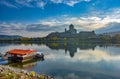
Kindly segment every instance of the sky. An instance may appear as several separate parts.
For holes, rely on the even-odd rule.
[[[58,31],[59,32],[63,32],[65,28],[69,29],[69,25],[72,24],[74,25],[77,30],[77,32],[84,31],[93,31],[93,30],[97,33],[104,33],[109,32],[120,31],[120,0],[0,0],[0,35],[18,35],[26,37],[43,37],[49,34],[49,33]]]

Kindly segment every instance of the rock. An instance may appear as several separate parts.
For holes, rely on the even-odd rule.
[[[8,66],[0,65],[0,79],[55,79],[50,76],[44,75],[45,74],[40,75],[33,71],[29,72],[28,71],[15,68]]]

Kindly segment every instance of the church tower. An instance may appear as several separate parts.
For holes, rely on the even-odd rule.
[[[70,24],[69,29],[69,33],[74,34],[78,33],[77,32],[77,30],[75,29],[73,24]]]
[[[67,31],[65,27],[65,29],[65,34]]]
[[[74,25],[72,24],[70,24],[69,29],[69,30],[73,30],[74,29]]]

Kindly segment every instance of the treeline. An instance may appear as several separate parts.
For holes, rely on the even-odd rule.
[[[105,35],[103,35],[99,38],[103,41],[116,43],[120,43],[120,34],[117,34],[113,36]]]
[[[45,41],[45,38],[31,38],[24,37],[20,38],[16,38],[12,39],[8,38],[6,39],[0,38],[0,43],[11,43],[22,44],[20,43],[29,44],[27,43],[31,44],[29,43],[35,43],[39,44],[40,43],[41,45],[41,42]]]
[[[50,38],[45,38],[46,41],[51,41],[49,42],[54,41],[63,41],[66,42],[64,41],[68,42],[68,41],[72,42],[70,41],[75,42],[73,41],[78,42],[107,42],[116,43],[120,43],[120,34],[117,34],[113,36],[107,35],[102,34],[102,35],[91,36],[87,37],[81,36],[82,37],[77,37],[71,38],[73,37],[69,38],[71,37],[67,38],[68,37],[62,37],[62,38],[57,36],[49,37]]]
[[[72,42],[70,41],[75,42],[73,41],[78,42],[87,42],[85,41],[92,42],[109,42],[116,43],[120,43],[120,34],[118,34],[113,36],[105,35],[99,35],[95,37],[84,37],[70,38],[65,37],[61,38],[56,36],[47,38],[48,37],[39,38],[41,37],[35,38],[29,38],[25,37],[19,38],[11,38],[13,39],[9,38],[0,38],[0,43],[35,43],[39,44],[49,42],[70,42],[68,41]]]

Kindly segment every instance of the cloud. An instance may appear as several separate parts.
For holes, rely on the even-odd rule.
[[[80,30],[98,30],[105,27],[109,27],[108,24],[110,23],[114,23],[112,22],[116,23],[120,23],[120,19],[113,19],[109,17],[102,18],[98,17],[90,16],[92,17],[71,17],[63,18],[65,17],[61,18],[55,20],[54,18],[50,20],[51,19],[45,20],[40,21],[41,24],[46,25],[46,24],[52,27],[57,26],[66,26],[64,25],[68,26],[72,23],[73,24],[76,26],[74,27]]]
[[[29,7],[39,7],[43,9],[44,9],[44,7],[46,4],[47,3],[41,0],[15,0],[16,3],[22,6]]]
[[[96,29],[97,33],[101,33],[112,32],[120,31],[120,23],[112,22],[114,23],[108,23],[106,26],[106,27],[98,29],[97,31]]]
[[[44,25],[48,25],[52,27],[57,26],[69,26],[71,23],[75,25],[75,29],[76,28],[79,30],[87,30],[85,31],[97,30],[112,27],[110,26],[114,27],[120,23],[120,14],[119,16],[120,12],[120,9],[116,8],[108,10],[108,12],[104,13],[102,12],[101,11],[97,17],[95,13],[95,15],[83,16],[68,16],[70,15],[64,16],[65,15],[61,16],[63,15],[56,17],[55,17],[44,19],[39,21],[39,23]],[[119,27],[118,30],[120,30]],[[112,24],[114,25],[111,25]]]
[[[25,28],[25,25],[24,25],[20,23],[9,23],[3,22],[5,23],[1,23],[0,26],[0,34],[11,35],[21,35],[19,34],[21,31],[21,34],[23,30],[24,32]]]
[[[14,0],[10,2],[11,1],[5,0],[1,0],[0,3],[0,4],[4,5],[8,7],[16,8],[25,7],[38,7],[43,9],[45,5],[46,4],[44,0]]]
[[[64,1],[62,0],[50,0],[51,2],[55,3],[59,4],[57,3],[62,3]]]
[[[74,6],[76,4],[80,2],[78,1],[72,1],[65,3],[70,6]]]
[[[100,32],[101,30],[102,33],[108,31],[106,32],[115,31],[119,31],[120,29],[119,27],[120,23],[120,9],[118,8],[114,8],[109,10],[105,13],[101,12],[100,11],[98,17],[95,13],[95,15],[91,14],[87,16],[73,16],[67,15],[65,14],[53,17],[51,17],[43,19],[40,20],[35,23],[30,24],[14,23],[10,22],[12,23],[0,23],[0,33],[9,34],[18,34],[24,36],[34,37],[39,36],[45,36],[51,32],[57,32],[55,31],[62,32],[63,32],[66,27],[67,29],[70,24],[73,24],[78,31],[78,32],[81,31],[90,31],[94,30],[98,32]]]
[[[44,25],[48,25],[52,27],[53,26],[58,26],[62,24],[62,21],[58,19],[53,18],[49,18],[49,19],[40,20],[39,23]],[[62,18],[61,17],[61,19],[62,19]]]
[[[54,31],[58,29],[58,28],[53,27],[49,27],[51,26],[47,24],[42,25],[44,24],[29,24],[28,26],[27,24],[26,30],[28,31],[35,32],[39,32],[44,31],[42,32],[49,31]]]
[[[10,30],[22,30],[26,28],[22,25],[24,24],[18,23],[8,23],[4,22],[0,24],[0,26],[1,30],[0,28],[1,32],[3,30],[9,31]],[[11,29],[11,27],[12,27],[12,28]]]
[[[0,23],[0,34],[9,35],[18,35],[26,37],[43,37],[47,35],[52,32],[57,31],[58,31],[59,28],[59,31],[62,27],[61,28],[57,27],[50,27],[49,25],[37,24],[28,24],[14,23],[10,23],[2,22],[4,23]]]
[[[44,9],[45,5],[52,3],[57,4],[65,4],[69,6],[73,6],[72,7],[76,4],[84,1],[84,2],[88,2],[92,0],[14,0],[11,2],[8,0],[1,0],[0,3],[1,4],[5,5],[5,6],[14,8],[25,7],[38,7],[42,9]]]
[[[74,73],[70,73],[66,74],[64,77],[60,76],[55,77],[58,79],[83,79],[81,77]],[[86,79],[85,77],[84,79]]]
[[[51,2],[58,4],[58,3],[61,4],[65,4],[69,6],[73,6],[72,7],[76,4],[82,2],[90,2],[92,0],[51,0]]]
[[[72,62],[79,62],[77,61],[84,62],[90,62],[94,63],[99,62],[104,60],[105,62],[118,61],[120,60],[120,54],[118,55],[119,54],[115,54],[107,53],[110,51],[100,50],[99,49],[97,50],[92,51],[94,50],[86,50],[86,54],[85,52],[84,54],[85,50],[81,50],[77,52],[79,53],[76,53],[70,62],[74,63]],[[63,55],[63,53],[58,55],[60,56],[58,57],[56,57],[58,54],[54,53],[52,54],[46,55],[46,59],[51,60],[59,60],[63,59],[65,62],[69,62],[69,61],[71,58],[68,53],[62,58],[61,58]]]
[[[46,3],[41,1],[42,2],[38,2],[36,3],[38,7],[42,8],[43,9],[45,8],[43,7],[47,4]]]
[[[33,7],[32,3],[31,5],[32,1],[33,0],[15,0],[16,3],[22,7],[23,6],[29,7]]]
[[[11,8],[17,8],[17,6],[12,4],[13,3],[8,2],[5,0],[1,0],[0,3],[1,4]]]

